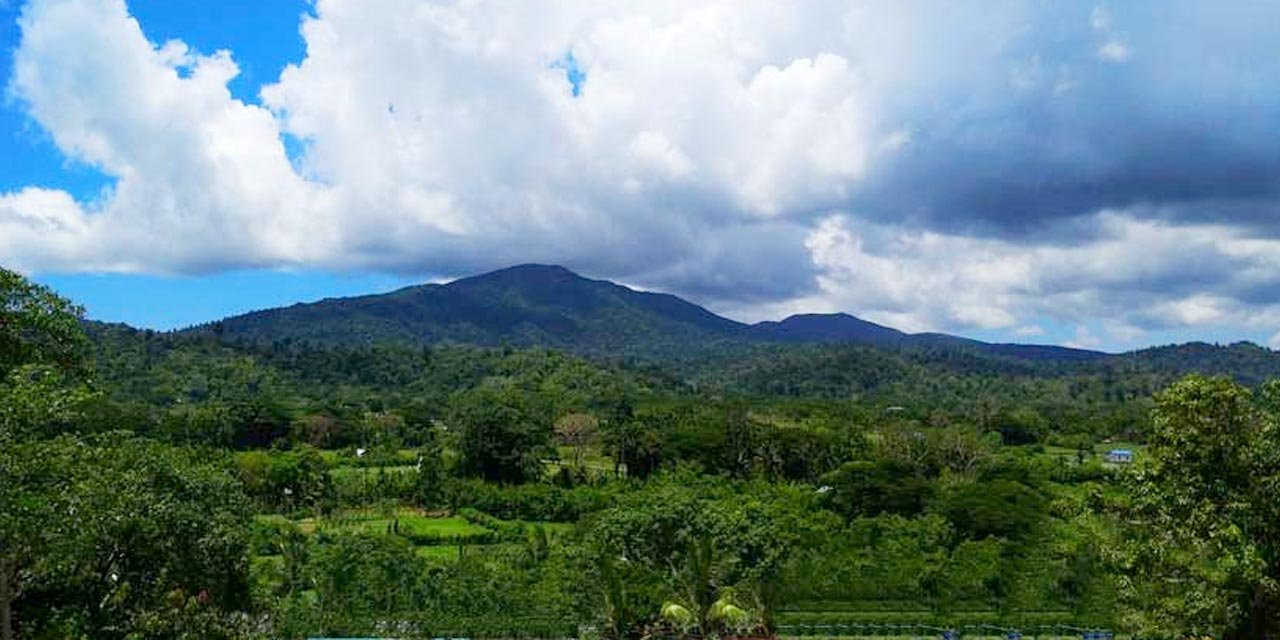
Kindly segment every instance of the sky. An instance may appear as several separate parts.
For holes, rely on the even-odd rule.
[[[525,262],[561,264],[584,274],[677,294],[741,321],[776,319],[792,313],[841,311],[910,331],[943,331],[990,340],[1051,343],[1118,351],[1169,342],[1247,340],[1280,348],[1280,55],[1280,4],[1259,2],[937,2],[577,1],[257,0],[0,0],[0,265],[25,273],[86,305],[91,317],[164,330],[259,308],[437,281]]]

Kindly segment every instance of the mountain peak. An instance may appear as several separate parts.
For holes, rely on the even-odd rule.
[[[583,277],[578,274],[561,265],[536,263],[524,263],[500,269],[493,271],[483,275],[492,275],[504,273],[540,274],[545,275],[568,275],[578,277]]]
[[[533,263],[524,263],[476,275],[460,278],[449,284],[458,284],[470,282],[499,281],[525,282],[542,280],[547,281],[584,280],[588,279],[560,265]]]
[[[906,335],[898,330],[861,319],[843,312],[837,313],[810,313],[793,315],[776,322],[771,321],[758,323],[752,326],[751,331],[758,338],[776,341],[797,342],[807,342],[811,341],[893,343],[901,341]]]

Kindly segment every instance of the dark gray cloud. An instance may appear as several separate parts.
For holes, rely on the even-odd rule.
[[[1257,3],[1136,3],[1093,6],[1047,2],[1001,45],[985,55],[958,56],[924,65],[940,74],[955,72],[966,78],[965,85],[939,91],[941,83],[909,84],[889,101],[895,115],[886,117],[911,131],[911,145],[876,166],[850,203],[856,210],[884,221],[906,222],[952,231],[1016,237],[1031,236],[1062,219],[1088,216],[1102,209],[1139,209],[1172,220],[1239,222],[1274,233],[1280,228],[1280,65],[1271,50],[1280,22],[1280,6]],[[1124,54],[1105,55],[1108,45]]]

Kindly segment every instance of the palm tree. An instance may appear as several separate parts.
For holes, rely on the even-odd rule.
[[[617,564],[626,560],[614,558],[606,552],[600,556],[598,564],[602,580],[604,596],[604,633],[606,637],[618,639],[627,637],[632,630],[635,619],[627,592]]]
[[[687,601],[691,603],[697,618],[698,628],[704,635],[708,634],[710,627],[710,611],[715,602],[716,588],[712,578],[715,554],[714,541],[711,535],[705,534],[690,541],[689,548],[686,555],[681,577],[687,591]]]

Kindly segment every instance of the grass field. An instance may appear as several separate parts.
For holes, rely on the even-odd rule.
[[[354,449],[327,449],[318,451],[325,463],[331,467],[364,466],[377,466],[368,464],[371,458],[356,456]],[[418,455],[417,449],[398,449],[392,456],[398,465],[406,465],[410,466],[416,463]],[[375,455],[369,452],[370,456]]]
[[[389,512],[381,510],[350,510],[317,519],[313,517],[299,519],[293,522],[305,533],[309,535],[318,531],[384,533],[394,528],[404,535],[437,536],[448,542],[465,543],[470,539],[488,535],[492,533],[489,529],[469,522],[461,517],[436,517],[413,508],[399,507]],[[288,521],[283,516],[272,515],[257,516],[261,521],[276,522]]]
[[[260,523],[282,525],[291,523],[308,536],[321,532],[363,533],[377,535],[389,535],[393,532],[410,539],[415,545],[415,552],[421,557],[448,560],[457,560],[460,546],[477,547],[488,549],[518,545],[494,541],[494,531],[458,516],[441,516],[406,507],[400,507],[389,511],[373,509],[348,510],[319,518],[309,517],[292,520],[280,514],[261,514],[254,517]],[[570,532],[574,525],[565,523],[535,522],[519,522],[526,527],[542,526],[553,540]],[[253,559],[255,564],[280,562],[279,556],[259,556]]]
[[[329,470],[329,474],[336,479],[348,479],[364,477],[367,481],[372,482],[376,479],[379,473],[396,474],[416,472],[416,467],[412,465],[396,465],[398,466],[366,467],[344,466],[333,467]]]
[[[422,545],[414,548],[414,552],[421,557],[434,559],[455,560],[459,557],[459,547],[451,545]]]

